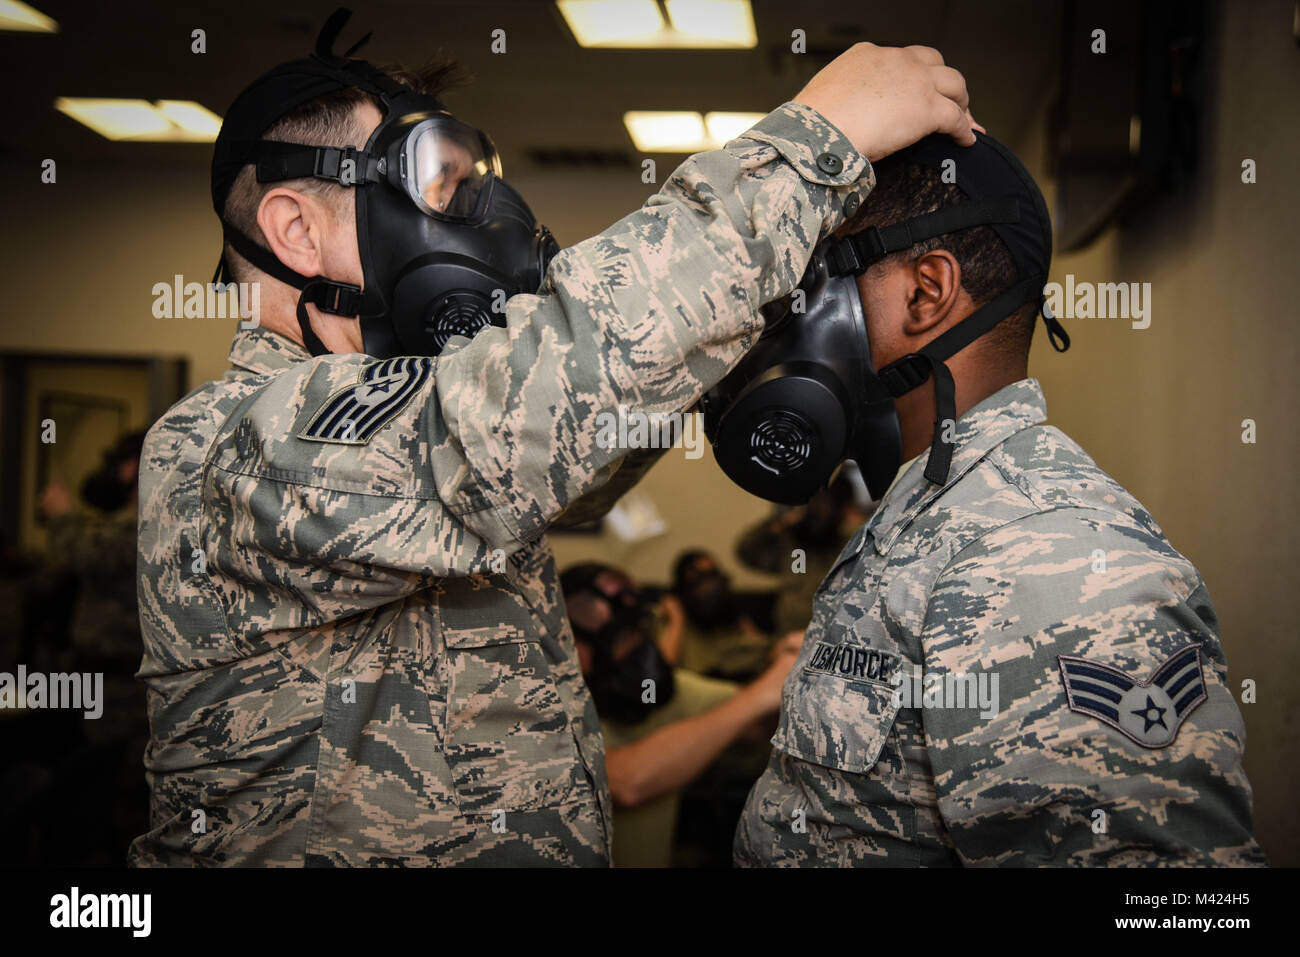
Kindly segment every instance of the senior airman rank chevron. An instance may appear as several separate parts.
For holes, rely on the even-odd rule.
[[[1057,656],[1070,710],[1095,717],[1117,729],[1143,747],[1162,748],[1172,743],[1182,722],[1207,696],[1200,655],[1201,643],[1195,643],[1169,657],[1146,681],[1136,681],[1121,671],[1103,663],[1079,657]]]
[[[300,434],[301,438],[313,441],[360,445],[367,444],[373,435],[408,403],[428,378],[432,370],[433,359],[419,357],[398,357],[367,365],[356,383],[331,395]]]

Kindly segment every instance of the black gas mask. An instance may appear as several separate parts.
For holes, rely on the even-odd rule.
[[[687,574],[688,581],[679,588],[678,597],[690,622],[706,632],[735,625],[740,616],[740,612],[729,576],[716,568],[704,572],[692,571]]]
[[[598,628],[587,628],[571,619],[574,635],[592,648],[591,670],[584,676],[600,717],[628,724],[639,724],[656,709],[670,701],[675,692],[673,671],[663,657],[656,643],[653,606],[640,591],[628,585],[612,592],[600,588],[596,580],[603,573],[614,569],[594,563],[567,570],[561,578],[566,601],[592,600],[607,611],[606,621]],[[647,702],[644,683],[647,679],[654,683],[654,700]],[[628,651],[619,647],[634,638],[636,644]]]
[[[844,238],[826,240],[816,248],[795,293],[764,308],[765,328],[757,344],[728,375],[700,400],[705,429],[720,467],[737,485],[762,498],[788,505],[802,504],[827,485],[842,462],[855,461],[873,498],[883,496],[901,464],[902,443],[895,399],[935,377],[937,417],[924,477],[939,486],[947,482],[953,449],[943,438],[943,420],[956,420],[953,380],[944,362],[1028,302],[1037,301],[1054,348],[1064,352],[1070,340],[1042,299],[1051,257],[1051,225],[1041,193],[1018,159],[994,138],[978,132],[975,146],[959,147],[947,137],[934,134],[876,166],[883,176],[888,164],[914,164],[956,174],[956,183],[970,201],[885,227],[871,227]],[[990,226],[1010,249],[1018,274],[1016,283],[918,351],[878,369],[873,361],[856,277],[886,256],[947,233],[983,225]]]
[[[330,51],[350,12],[338,9],[325,24],[313,56],[276,67],[243,92],[228,111],[213,155],[213,202],[220,217],[234,177],[244,165],[254,164],[259,184],[311,177],[356,188],[356,226],[364,285],[299,275],[223,218],[224,238],[240,255],[267,274],[301,290],[296,313],[306,347],[314,356],[329,352],[311,328],[306,306],[311,303],[323,312],[359,318],[365,353],[382,359],[400,355],[437,355],[453,335],[470,337],[490,323],[504,326],[504,303],[512,295],[537,292],[558,246],[547,229],[538,223],[522,197],[502,179],[500,160],[488,136],[454,118],[436,98],[419,94],[364,61],[349,58],[360,43],[340,57]],[[260,138],[278,119],[321,95],[344,88],[360,88],[379,100],[384,117],[362,150],[265,141]],[[216,279],[226,272],[223,258]]]

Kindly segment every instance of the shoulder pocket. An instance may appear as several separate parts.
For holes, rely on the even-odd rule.
[[[446,648],[447,700],[444,751],[457,804],[466,813],[533,810],[563,803],[573,791],[575,770],[581,766],[566,709],[553,679],[552,666],[536,636],[537,625],[521,597],[493,575],[458,579],[442,598],[439,610]]]
[[[899,710],[893,685],[867,676],[897,667],[897,656],[849,642],[834,644],[819,641],[786,683],[780,724],[772,743],[779,750],[808,762],[853,773],[866,773],[876,765]]]

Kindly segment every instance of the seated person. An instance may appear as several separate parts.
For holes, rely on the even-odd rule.
[[[681,790],[705,771],[734,743],[744,740],[766,742],[773,730],[784,679],[800,647],[798,633],[781,643],[767,668],[754,683],[742,686],[669,667],[656,643],[653,609],[629,577],[612,567],[593,563],[570,567],[560,578],[584,677],[593,695],[605,737],[607,773],[614,805],[614,866],[669,866]]]

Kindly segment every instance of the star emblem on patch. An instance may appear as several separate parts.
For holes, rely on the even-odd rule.
[[[1182,723],[1207,696],[1201,658],[1201,643],[1194,643],[1177,652],[1161,664],[1144,680],[1139,680],[1103,662],[1076,656],[1058,656],[1061,678],[1070,710],[1096,718],[1115,728],[1141,746],[1152,749],[1165,747],[1173,742]]]

